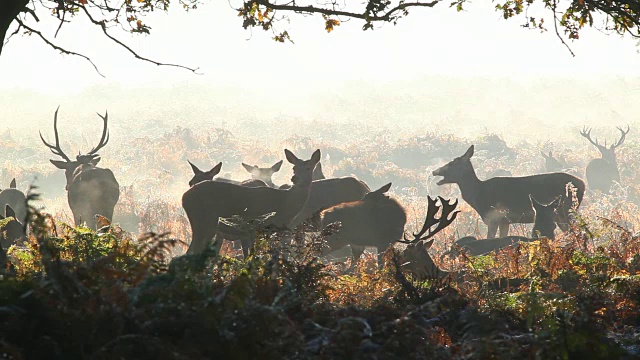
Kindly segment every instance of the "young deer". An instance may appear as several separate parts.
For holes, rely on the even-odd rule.
[[[585,189],[585,184],[580,178],[564,173],[553,173],[519,177],[497,177],[482,181],[477,177],[470,159],[474,152],[473,144],[465,154],[455,159],[434,171],[432,175],[444,177],[436,184],[441,185],[452,183],[458,184],[463,199],[477,211],[488,228],[487,238],[494,238],[499,228],[500,237],[507,237],[510,223],[532,223],[534,219],[534,213],[529,198],[529,194],[544,202],[550,202],[560,195],[561,198],[555,221],[562,230],[568,229],[569,213],[572,208],[572,195],[566,186],[571,183],[576,189],[577,205],[581,203]]]
[[[521,242],[529,242],[537,240],[540,237],[545,237],[552,240],[555,239],[554,231],[556,227],[555,221],[556,210],[560,204],[561,197],[558,197],[550,203],[545,205],[538,202],[533,196],[529,195],[530,201],[535,214],[535,218],[532,233],[530,238],[519,236],[511,236],[489,239],[477,239],[471,236],[464,237],[456,241],[450,252],[453,252],[456,245],[462,249],[467,255],[476,256],[485,254]]]
[[[99,114],[103,121],[103,131],[99,144],[85,155],[79,154],[73,162],[60,148],[57,126],[58,107],[54,115],[54,123],[55,145],[47,143],[40,132],[40,137],[44,144],[56,155],[64,159],[66,161],[49,160],[53,165],[60,169],[65,170],[67,181],[66,187],[69,205],[73,214],[75,225],[79,225],[84,222],[89,226],[95,229],[97,225],[94,215],[101,215],[112,221],[114,208],[119,198],[119,185],[112,171],[108,169],[96,167],[101,157],[96,153],[108,143],[109,135],[107,126],[108,120],[107,112],[104,117]]]
[[[599,150],[601,154],[601,158],[597,158],[590,161],[586,168],[586,176],[590,189],[594,190],[598,189],[605,193],[609,193],[612,185],[614,181],[619,182],[620,178],[618,166],[615,152],[616,148],[624,143],[626,136],[630,130],[628,126],[626,131],[619,127],[616,128],[622,133],[620,139],[611,144],[609,148],[606,147],[606,140],[604,146],[599,144],[597,140],[593,141],[590,135],[592,129],[585,128],[579,133],[584,137]]]
[[[353,256],[352,267],[355,265],[367,246],[375,246],[381,251],[402,238],[405,224],[407,220],[404,208],[394,199],[385,194],[392,187],[390,182],[377,190],[367,193],[359,200],[340,204],[321,211],[321,229],[334,222],[340,222],[341,226],[337,232],[327,236],[327,242],[330,248],[326,253],[338,250],[350,244]]]
[[[16,188],[16,182],[15,177],[11,182],[9,188],[4,190],[0,191],[0,209],[5,209],[6,206],[10,206],[15,212],[16,218],[19,221],[24,224],[26,222],[27,210],[27,202],[25,194],[21,191]],[[3,213],[4,216],[9,216],[5,213]]]
[[[217,233],[219,218],[227,218],[235,215],[245,217],[255,217],[274,212],[276,214],[268,220],[268,224],[283,227],[288,227],[307,201],[312,180],[312,171],[321,158],[320,150],[316,150],[309,160],[301,160],[288,150],[285,150],[286,159],[293,165],[294,174],[292,178],[293,187],[285,190],[266,187],[246,187],[234,184],[212,181],[204,181],[196,184],[184,193],[181,201],[191,225],[192,233],[192,240],[187,254],[201,253]]]

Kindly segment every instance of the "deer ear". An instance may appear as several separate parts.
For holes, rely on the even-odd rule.
[[[15,178],[13,178],[10,184],[10,188],[11,188],[15,189],[16,187],[16,182]]]
[[[387,184],[382,186],[382,187],[377,190],[374,191],[377,193],[385,193],[390,190],[392,184],[391,182]]]
[[[321,159],[321,154],[320,149],[317,149],[312,155],[310,160],[311,160],[317,164]]]
[[[425,250],[429,250],[432,246],[434,242],[435,239],[432,239],[428,241],[424,241],[423,245]]]
[[[6,205],[5,209],[5,213],[6,217],[12,217],[17,219],[14,210],[8,205]]]
[[[532,194],[529,194],[529,197],[531,204],[534,209],[538,209],[538,208],[543,205],[541,204],[534,198]]]
[[[50,160],[51,163],[55,166],[60,169],[66,170],[70,168],[71,168],[72,163],[70,162],[55,160]]]
[[[219,162],[217,165],[207,172],[207,175],[210,176],[210,180],[211,179],[221,171],[222,163],[223,162]]]
[[[92,166],[97,166],[97,165],[101,159],[102,158],[98,157],[96,158],[95,158],[91,160],[90,159],[90,164],[94,165]]]
[[[468,159],[469,159],[473,156],[474,152],[474,145],[471,145],[469,148],[462,157]]]
[[[287,161],[294,165],[300,161],[290,150],[286,149],[284,150]]]
[[[199,169],[199,168],[188,160],[187,161],[191,167],[193,172],[194,172],[194,174],[204,173]]]
[[[551,208],[557,209],[560,205],[562,198],[562,196],[557,196],[556,199],[551,202],[548,206],[553,207]]]
[[[275,164],[271,167],[271,170],[274,172],[278,172],[280,170],[283,163],[283,161],[281,160]]]
[[[247,171],[250,173],[253,173],[255,166],[252,166],[247,164],[243,162],[241,164],[245,169]]]

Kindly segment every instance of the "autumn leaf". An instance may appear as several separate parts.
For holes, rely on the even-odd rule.
[[[79,3],[84,5],[88,4],[88,1],[86,0],[78,0]]]
[[[326,31],[329,33],[334,30],[334,27],[340,25],[340,21],[332,19],[326,19],[325,26]]]

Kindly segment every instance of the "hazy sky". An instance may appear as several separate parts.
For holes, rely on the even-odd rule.
[[[304,112],[313,106],[318,111],[343,114],[350,109],[357,109],[360,101],[369,101],[365,106],[374,106],[387,99],[403,100],[395,114],[410,113],[415,106],[428,113],[425,96],[446,96],[438,108],[462,108],[461,116],[467,116],[464,109],[470,106],[479,119],[496,115],[495,110],[487,111],[499,103],[502,108],[513,106],[525,116],[530,112],[521,98],[514,101],[504,97],[504,93],[517,95],[518,88],[529,92],[544,91],[569,98],[600,97],[621,98],[624,106],[640,103],[640,56],[633,40],[588,29],[583,32],[580,41],[569,43],[577,56],[573,58],[551,30],[545,33],[520,28],[521,19],[504,21],[491,2],[476,2],[467,6],[468,12],[458,13],[444,3],[433,9],[416,9],[396,26],[387,24],[374,31],[362,32],[362,22],[345,22],[330,34],[324,30],[322,17],[291,16],[291,24],[277,24],[280,30],[288,30],[296,44],[279,44],[269,38],[274,35],[258,30],[244,30],[236,11],[225,1],[210,1],[187,14],[175,5],[167,15],[159,14],[145,20],[152,28],[151,36],[135,36],[120,32],[113,32],[145,56],[164,62],[172,62],[199,68],[203,75],[195,75],[185,70],[158,66],[136,60],[125,51],[102,36],[98,28],[86,25],[81,16],[63,27],[56,41],[60,45],[91,57],[106,77],[100,77],[87,62],[77,57],[60,55],[34,37],[13,37],[0,56],[0,104],[6,117],[24,125],[35,118],[50,121],[53,110],[60,103],[68,117],[78,120],[108,107],[116,114],[128,105],[143,113],[155,110],[181,109],[206,114],[232,103],[237,108],[265,107],[276,113],[308,115]],[[40,28],[53,35],[58,23],[42,13]],[[575,79],[592,84],[586,96],[572,83]],[[496,78],[508,82],[496,84],[476,82],[477,78]],[[541,93],[532,107],[550,106]],[[468,88],[474,88],[483,99],[469,99]],[[579,113],[574,121],[582,121],[590,115]],[[538,84],[550,79],[556,83],[546,87]],[[633,121],[624,113],[619,121]],[[384,112],[390,103],[379,108]],[[608,104],[602,111],[611,112]]]

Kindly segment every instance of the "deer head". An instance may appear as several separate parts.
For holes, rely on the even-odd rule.
[[[472,144],[463,155],[454,159],[448,163],[432,172],[432,176],[441,176],[444,178],[436,183],[438,186],[446,184],[463,182],[468,177],[470,173],[474,173],[473,167],[470,160],[474,153],[474,147]]]
[[[532,232],[532,238],[545,237],[551,239],[555,239],[554,231],[556,227],[555,219],[556,215],[556,210],[560,205],[562,196],[557,196],[550,204],[542,204],[539,202],[530,194],[529,196],[535,216],[535,220]]]
[[[252,176],[252,180],[260,180],[269,186],[274,187],[274,185],[272,181],[272,177],[274,173],[279,171],[283,162],[281,159],[280,161],[274,164],[273,166],[265,168],[261,168],[256,165],[251,166],[243,162],[242,165]]]
[[[213,180],[213,178],[221,171],[222,162],[220,162],[210,170],[206,172],[201,170],[195,165],[188,160],[187,161],[191,167],[194,173],[193,177],[189,182],[189,186],[191,187],[200,182]]]
[[[560,171],[567,167],[568,167],[565,159],[563,158],[559,158],[557,159],[553,156],[552,151],[549,151],[548,155],[543,152],[540,153],[543,158],[544,158],[545,162],[545,167],[546,171],[552,172],[556,171]]]
[[[67,178],[67,189],[69,183],[73,178],[74,171],[81,165],[85,165],[95,167],[100,160],[100,156],[96,153],[107,144],[109,140],[108,123],[108,114],[106,111],[104,116],[97,114],[103,121],[103,129],[101,138],[97,146],[96,146],[86,154],[78,154],[75,161],[71,160],[63,151],[60,146],[57,125],[57,118],[59,107],[55,110],[54,119],[54,127],[55,145],[52,145],[45,140],[40,131],[40,137],[43,142],[51,151],[54,154],[61,157],[64,161],[56,160],[50,160],[51,163],[58,168],[64,170]]]
[[[624,143],[626,136],[630,130],[628,125],[626,131],[619,127],[616,128],[621,132],[621,137],[607,148],[606,139],[604,145],[599,144],[597,137],[594,141],[590,136],[591,132],[591,128],[584,127],[580,134],[588,140],[592,144],[598,149],[601,154],[602,158],[614,164],[617,164],[616,161],[615,149]]]

